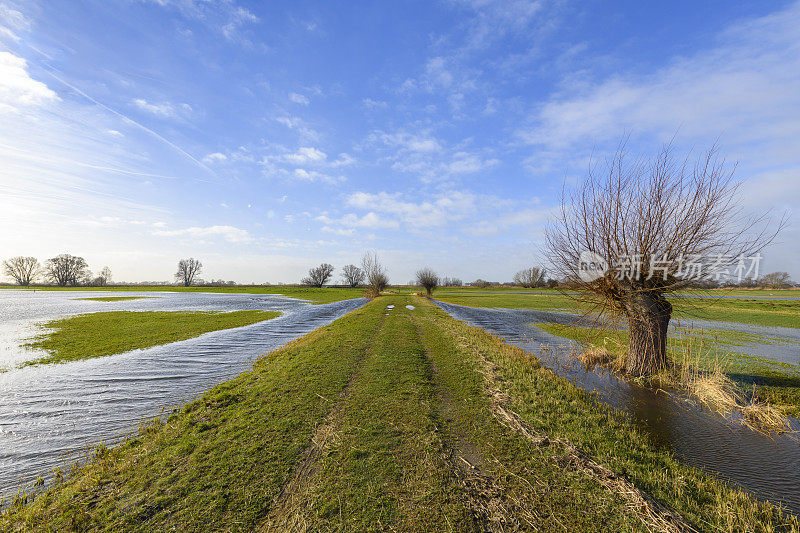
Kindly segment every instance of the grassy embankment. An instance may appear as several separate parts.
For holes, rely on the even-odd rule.
[[[743,296],[748,297],[769,296],[795,298],[800,297],[800,291],[790,290],[760,291],[737,291],[710,290],[680,293],[686,297],[674,297],[670,299],[674,307],[673,318],[737,322],[763,326],[778,326],[800,328],[800,300],[725,299],[724,296]],[[515,309],[530,309],[548,311],[561,311],[581,313],[587,310],[586,306],[565,295],[553,290],[508,288],[493,289],[447,288],[436,291],[435,298],[450,303],[474,307],[491,307]]]
[[[165,311],[146,311],[140,312],[122,311],[102,312],[73,316],[48,322],[42,325],[49,330],[25,345],[30,348],[45,350],[50,355],[24,364],[35,364],[58,363],[111,355],[188,339],[213,331],[244,326],[279,316],[279,312],[254,310],[229,312]]]
[[[187,530],[283,530],[288,527],[312,530],[395,530],[416,531],[509,529],[582,530],[647,530],[647,526],[619,492],[610,491],[593,477],[571,467],[565,438],[703,530],[797,530],[797,519],[780,515],[769,505],[758,502],[651,446],[646,437],[624,418],[545,368],[533,357],[476,328],[458,322],[422,298],[389,295],[260,359],[251,371],[217,387],[162,421],[151,423],[115,449],[97,448],[87,465],[74,467],[69,475],[30,503],[22,496],[0,518],[0,529]],[[498,402],[513,410],[531,430],[550,437],[535,443],[497,421]],[[396,307],[385,316],[387,303]]]
[[[257,285],[213,286],[192,286],[188,287],[159,285],[153,286],[144,286],[132,285],[130,286],[83,287],[69,287],[39,286],[24,288],[16,286],[0,286],[0,288],[31,290],[63,291],[140,292],[177,292],[200,293],[249,294],[264,294],[281,295],[310,301],[315,304],[328,303],[349,299],[364,297],[365,288],[328,287],[319,288],[293,285],[271,285],[267,286]]]
[[[721,330],[684,330],[679,335],[668,338],[668,354],[671,360],[680,366],[691,366],[694,378],[703,377],[719,372],[731,379],[744,394],[779,408],[786,416],[800,416],[800,366],[771,360],[766,358],[744,354],[725,349],[725,345],[744,345],[752,343],[768,343],[773,342],[768,336]],[[537,327],[552,334],[587,345],[606,349],[612,359],[617,359],[627,351],[628,341],[628,331],[599,328],[589,328],[556,324],[532,324]],[[687,383],[679,383],[676,376],[664,376],[665,381],[683,385]]]

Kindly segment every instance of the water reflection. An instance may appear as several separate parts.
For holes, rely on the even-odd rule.
[[[654,442],[668,448],[679,458],[689,464],[713,472],[743,488],[759,498],[782,504],[795,514],[800,513],[800,443],[786,435],[769,438],[699,408],[678,395],[642,387],[619,379],[605,369],[588,371],[575,361],[564,346],[565,340],[528,325],[532,323],[570,323],[576,318],[572,315],[538,311],[473,308],[440,302],[435,303],[457,319],[465,321],[502,337],[508,342],[536,355],[553,370],[585,390],[595,392],[599,400],[632,416],[635,422],[652,436]],[[800,430],[800,421],[792,419],[794,430]]]
[[[89,443],[112,440],[136,428],[140,421],[159,414],[163,407],[180,404],[217,384],[246,370],[258,356],[332,321],[363,305],[367,300],[359,299],[320,305],[269,295],[159,293],[157,298],[106,303],[79,301],[74,298],[98,295],[70,292],[29,292],[3,290],[0,294],[0,331],[29,327],[33,322],[71,314],[104,310],[233,310],[256,309],[282,311],[281,317],[245,327],[208,333],[193,339],[118,355],[60,364],[29,366],[0,373],[0,497],[7,497],[39,475],[48,476],[54,467],[64,464],[69,454]],[[19,359],[19,349],[5,349],[13,354],[9,359]]]

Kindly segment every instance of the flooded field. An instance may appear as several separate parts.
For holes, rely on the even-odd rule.
[[[631,416],[635,422],[647,431],[656,443],[669,449],[677,456],[689,464],[717,474],[761,499],[782,504],[794,513],[800,512],[800,441],[787,435],[769,437],[740,426],[736,420],[726,420],[696,406],[677,394],[659,392],[627,382],[600,368],[589,372],[569,356],[566,340],[529,325],[537,323],[573,323],[577,318],[572,315],[540,311],[474,308],[436,302],[443,309],[456,318],[482,328],[535,355],[556,372],[585,390],[595,392],[599,400]],[[763,328],[741,325],[743,331],[782,335],[787,339],[796,339],[799,332],[790,328]],[[797,362],[800,346],[787,340],[787,345],[774,353],[776,360]],[[729,324],[705,322],[702,327],[724,328]],[[791,423],[794,430],[800,430],[800,421],[793,419]],[[771,353],[753,353],[767,358]]]
[[[257,357],[340,317],[364,304],[365,298],[318,305],[279,296],[236,294],[142,293],[149,298],[110,302],[87,301],[80,298],[114,295],[107,292],[6,291],[0,292],[0,367],[6,370],[0,374],[0,497],[8,497],[40,475],[49,479],[53,468],[64,464],[86,445],[113,441],[138,428],[140,422],[161,413],[164,409],[179,405],[217,384],[246,370]],[[136,311],[236,311],[250,309],[280,311],[283,316],[249,326],[207,333],[193,339],[117,355],[66,363],[14,368],[20,363],[42,355],[19,347],[30,336],[40,332],[35,324],[55,318],[90,312],[127,310]]]

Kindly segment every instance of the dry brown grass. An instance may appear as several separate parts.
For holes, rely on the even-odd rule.
[[[673,384],[687,391],[690,396],[709,409],[726,417],[737,413],[743,425],[755,431],[763,433],[782,433],[790,431],[788,419],[777,409],[771,405],[753,400],[748,401],[746,396],[737,384],[728,377],[727,365],[719,354],[706,353],[714,349],[703,336],[692,335],[691,331],[682,337],[675,352],[676,364],[670,373]],[[707,369],[702,371],[701,358],[711,359],[711,363],[705,363]]]
[[[611,354],[607,348],[591,345],[577,357],[584,367],[589,370],[598,365],[603,366],[608,366],[617,359]]]
[[[764,433],[782,433],[792,431],[787,419],[778,409],[768,404],[752,402],[741,408],[742,423],[754,430]]]

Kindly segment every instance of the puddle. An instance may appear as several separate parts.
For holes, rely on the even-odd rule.
[[[182,404],[212,387],[249,369],[257,357],[361,307],[368,301],[364,298],[321,305],[270,295],[167,293],[161,298],[108,302],[74,301],[74,293],[49,291],[31,292],[5,290],[0,293],[0,339],[9,339],[31,329],[33,323],[78,313],[115,310],[213,310],[226,311],[256,309],[280,311],[284,316],[244,327],[207,333],[194,339],[117,355],[67,363],[25,367],[0,373],[0,498],[9,498],[21,485],[34,481],[39,474],[50,480],[53,468],[66,464],[86,445],[103,441],[110,443],[136,429],[141,421],[160,414],[163,408]],[[18,360],[23,350],[7,341],[0,356],[6,363]],[[85,297],[118,294],[86,292]]]
[[[410,310],[414,310],[415,308],[415,306],[411,305],[406,305],[405,307]]]
[[[631,384],[600,368],[587,372],[579,363],[571,360],[563,347],[568,340],[547,333],[528,324],[550,322],[573,324],[576,317],[566,314],[524,310],[482,309],[435,302],[453,317],[484,329],[539,357],[543,363],[584,390],[595,392],[599,400],[632,416],[635,422],[650,435],[657,444],[670,450],[684,462],[714,473],[748,491],[758,498],[782,504],[793,513],[800,514],[800,443],[785,435],[768,437],[739,426],[735,421],[727,421],[669,394],[656,394],[653,390]],[[794,430],[800,430],[800,421],[792,419]],[[542,345],[549,347],[545,356],[539,351]]]

